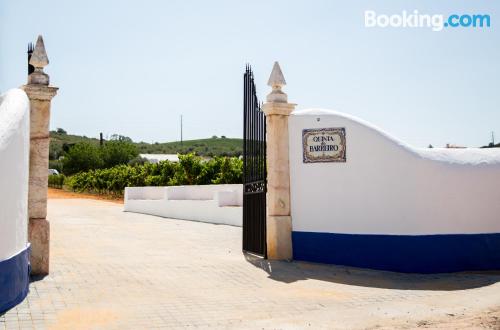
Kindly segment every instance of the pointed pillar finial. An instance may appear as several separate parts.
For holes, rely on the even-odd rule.
[[[271,93],[267,95],[267,102],[280,102],[287,103],[287,94],[282,91],[281,88],[286,85],[286,82],[278,61],[275,61],[273,68],[268,81],[268,86],[272,87]]]
[[[43,37],[39,35],[34,49],[31,55],[29,62],[34,68],[34,72],[28,76],[28,84],[49,85],[49,76],[43,72],[43,68],[49,64],[49,61],[46,52],[44,44]]]

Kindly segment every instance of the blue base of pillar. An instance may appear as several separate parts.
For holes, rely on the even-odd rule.
[[[391,271],[413,273],[432,273],[483,270],[500,270],[500,233],[483,234],[415,235],[381,235],[347,234],[307,232],[293,232],[292,235],[294,259],[299,260]]]
[[[30,247],[28,246],[18,254],[6,260],[0,261],[0,313],[2,313],[22,302],[27,295],[29,290],[29,283],[30,265],[29,261],[30,253]]]

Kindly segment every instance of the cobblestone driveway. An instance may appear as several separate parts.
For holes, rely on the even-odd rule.
[[[145,329],[165,327],[282,329],[287,328],[346,328],[483,327],[500,328],[500,273],[487,273],[440,275],[408,275],[296,262],[270,262],[243,256],[241,252],[241,228],[161,218],[122,212],[122,205],[101,201],[77,199],[49,199],[49,219],[51,223],[51,274],[43,279],[34,279],[28,298],[20,305],[0,317],[0,329]]]

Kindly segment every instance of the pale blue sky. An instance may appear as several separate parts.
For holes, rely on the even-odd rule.
[[[62,127],[71,133],[92,136],[116,133],[129,136],[138,141],[170,141],[179,139],[179,115],[184,115],[184,139],[193,139],[220,135],[242,137],[242,73],[247,62],[253,66],[260,99],[264,100],[269,88],[265,85],[274,60],[279,60],[288,84],[285,88],[291,102],[298,103],[298,109],[313,107],[330,108],[357,116],[373,123],[398,138],[417,146],[441,146],[448,143],[476,146],[488,144],[492,130],[500,137],[500,32],[497,27],[500,5],[495,1],[309,1],[271,0],[243,1],[126,1],[0,0],[0,91],[22,85],[26,79],[26,46],[42,33],[51,63],[46,69],[54,85],[61,88],[53,103],[51,128]],[[491,29],[446,29],[442,32],[433,32],[429,29],[364,28],[364,15],[366,9],[388,14],[417,9],[423,14],[490,14]]]

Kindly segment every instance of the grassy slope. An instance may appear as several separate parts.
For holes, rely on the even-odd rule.
[[[62,155],[63,144],[73,144],[81,142],[88,142],[96,144],[99,144],[99,140],[95,138],[89,138],[85,136],[72,135],[68,134],[61,134],[51,131],[50,134],[50,159],[54,159],[58,155]]]
[[[183,143],[178,142],[158,143],[151,144],[143,142],[135,143],[139,149],[139,153],[166,153],[170,154],[194,152],[199,155],[208,156],[229,155],[234,156],[242,154],[243,143],[242,139],[226,138],[211,138],[205,139],[183,141]],[[84,136],[80,136],[67,134],[59,134],[51,130],[51,152],[60,152],[64,143],[69,144],[81,142],[88,142],[98,144],[99,140],[95,138],[89,138]]]
[[[210,156],[215,155],[241,155],[243,144],[241,139],[225,138],[211,138],[209,139],[191,140],[185,141],[181,144],[179,141],[175,142],[161,143],[150,144],[142,142],[137,144],[141,153],[165,153],[172,154],[179,153],[183,154],[185,153],[194,152],[199,155],[206,155]]]

